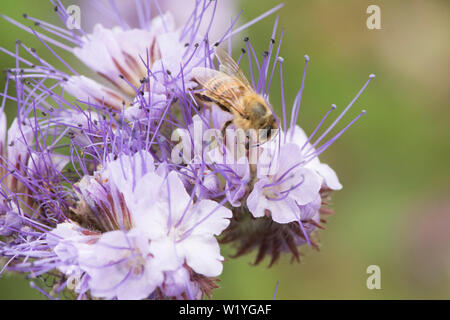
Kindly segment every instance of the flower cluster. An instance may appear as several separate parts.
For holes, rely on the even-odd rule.
[[[335,106],[331,108],[310,136],[296,124],[304,85],[305,73],[287,124],[286,104],[282,93],[282,118],[275,115],[279,132],[264,143],[252,144],[244,131],[244,145],[236,152],[230,149],[229,130],[219,138],[227,122],[232,132],[239,131],[232,114],[225,112],[213,101],[206,102],[197,98],[202,89],[196,77],[199,69],[219,70],[213,55],[217,46],[226,47],[232,52],[233,36],[282,7],[277,6],[244,26],[236,28],[236,19],[219,39],[209,40],[210,27],[203,33],[198,32],[200,24],[211,26],[216,12],[217,1],[198,1],[187,22],[178,26],[171,14],[159,12],[153,19],[138,0],[139,28],[131,28],[124,22],[110,30],[98,24],[91,33],[78,29],[67,29],[24,15],[36,27],[29,29],[15,20],[5,17],[10,22],[33,33],[53,55],[54,61],[44,61],[35,50],[18,41],[15,52],[0,49],[16,59],[16,66],[8,70],[0,113],[0,260],[4,262],[0,273],[6,270],[26,273],[35,280],[31,285],[50,298],[66,296],[82,299],[200,299],[211,294],[223,269],[219,243],[230,243],[237,249],[235,257],[257,250],[256,264],[268,255],[272,265],[283,252],[291,252],[293,259],[299,259],[299,247],[305,244],[318,247],[313,231],[323,226],[324,216],[332,212],[328,207],[331,192],[342,188],[335,172],[317,158],[365,112],[363,112],[336,135],[319,145],[350,108],[368,84],[372,76],[357,95],[328,128],[313,143],[313,138]],[[268,48],[259,58],[247,37],[237,63],[248,59],[252,89],[270,106],[268,95],[275,72],[279,70],[282,87],[283,59],[279,56],[282,34],[276,46],[277,18]],[[92,71],[91,76],[80,74],[55,51],[54,47],[74,55]],[[16,104],[16,117],[7,130],[6,111],[7,102]],[[59,0],[51,0],[62,22],[71,18]],[[64,66],[64,71],[53,67],[56,62]],[[306,55],[305,70],[309,59]]]

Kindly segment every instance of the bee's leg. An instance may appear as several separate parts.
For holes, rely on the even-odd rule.
[[[195,99],[194,108],[195,108],[199,111],[200,111],[202,107],[201,105],[207,105],[211,102],[207,100],[206,97],[200,94],[196,93],[193,95]]]
[[[229,120],[227,121],[226,121],[222,127],[221,132],[223,139],[223,144],[226,148],[226,131],[229,126],[233,123],[233,120]]]
[[[247,131],[246,134],[246,139],[245,148],[247,152],[249,151],[250,147],[251,134]]]
[[[213,102],[213,100],[207,96],[199,93],[196,93],[195,96],[197,98],[201,101],[204,102],[209,103]]]
[[[250,129],[251,130],[246,131],[246,141],[245,146],[247,153],[250,149],[250,146],[257,146],[258,138],[257,134],[254,130]],[[255,143],[256,141],[256,145]]]

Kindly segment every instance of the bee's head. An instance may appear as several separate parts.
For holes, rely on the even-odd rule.
[[[278,130],[278,126],[275,118],[267,104],[268,103],[261,98],[259,99],[253,99],[250,101],[248,101],[247,108],[248,120],[250,124],[251,128],[257,130],[257,139],[259,144],[263,143],[273,138],[277,134]]]

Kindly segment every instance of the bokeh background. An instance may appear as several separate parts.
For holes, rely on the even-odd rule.
[[[394,1],[334,0],[287,1],[279,13],[279,24],[285,31],[281,54],[284,58],[285,92],[288,101],[292,102],[300,83],[305,53],[311,58],[307,76],[299,123],[310,133],[333,102],[342,109],[352,99],[371,73],[378,75],[346,117],[347,122],[364,108],[368,113],[320,157],[334,168],[344,186],[343,190],[334,194],[333,206],[336,214],[330,217],[327,227],[320,235],[322,245],[319,253],[305,247],[302,262],[291,264],[287,255],[269,270],[267,261],[256,267],[251,265],[254,255],[225,261],[220,290],[215,290],[214,299],[271,299],[279,280],[277,299],[450,299],[450,91],[450,5],[449,1],[401,0]],[[26,23],[22,16],[24,12],[51,22],[59,23],[51,5],[48,1],[20,0],[1,0],[0,12]],[[41,295],[29,287],[29,281],[18,275],[3,274],[0,280],[0,299],[42,299]],[[32,44],[44,58],[51,58],[43,46],[27,33],[1,20],[0,45],[12,51],[16,39]],[[242,33],[236,38],[235,49],[239,49],[243,37],[249,36],[259,52],[267,49],[275,16],[271,16]],[[244,10],[240,24],[247,22],[280,2],[272,0],[243,0],[232,2],[230,10]],[[381,30],[368,30],[366,26],[366,9],[372,3],[381,7]],[[381,269],[381,290],[369,290],[366,286],[366,267],[377,264]],[[83,13],[86,3],[73,0],[62,3],[82,5],[82,26],[101,16],[88,8]],[[280,86],[275,83],[269,95],[274,106],[280,106]],[[13,65],[13,59],[1,53],[0,58],[1,71]],[[132,0],[118,0],[123,7],[134,6]],[[223,252],[226,257],[233,253],[232,247],[224,247]],[[65,55],[72,65],[79,66],[79,61]],[[228,19],[225,8],[219,13]],[[0,88],[4,85],[4,72]]]

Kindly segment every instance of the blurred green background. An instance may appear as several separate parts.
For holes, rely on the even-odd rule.
[[[450,124],[450,72],[450,5],[449,1],[401,0],[396,1],[332,0],[297,1],[287,0],[279,13],[279,26],[286,29],[281,53],[285,60],[284,69],[287,102],[292,103],[300,83],[305,53],[311,58],[307,76],[299,123],[309,134],[333,102],[343,109],[362,86],[371,72],[378,75],[340,124],[341,128],[364,108],[368,113],[320,157],[334,169],[345,188],[334,194],[333,208],[336,214],[330,217],[326,229],[320,235],[322,245],[319,253],[305,247],[302,262],[291,264],[287,255],[269,270],[266,261],[256,267],[251,265],[254,255],[225,261],[220,288],[213,293],[215,299],[271,299],[279,280],[277,299],[450,299],[450,293]],[[24,12],[51,22],[58,22],[49,1],[2,0],[0,12],[23,21]],[[0,279],[0,299],[40,299],[41,295],[29,287],[28,281],[21,276],[5,274]],[[42,57],[52,59],[44,47],[31,36],[2,20],[1,25],[0,45],[14,51],[14,41],[19,39],[36,48]],[[249,36],[257,51],[261,52],[267,48],[275,16],[271,16],[242,33],[238,37]],[[244,9],[242,24],[280,2],[272,0],[236,1],[236,9]],[[381,7],[381,30],[368,30],[366,26],[366,9],[372,3]],[[381,269],[381,290],[369,290],[366,286],[366,267],[377,264]],[[276,82],[270,93],[272,105],[280,105],[279,86]],[[14,60],[2,53],[0,60],[2,70],[13,65]],[[234,251],[227,247],[222,250],[225,258]],[[73,66],[80,64],[70,56],[68,60]],[[235,43],[238,50],[240,39]],[[74,0],[64,4],[78,3]],[[1,78],[3,88],[4,74]]]

